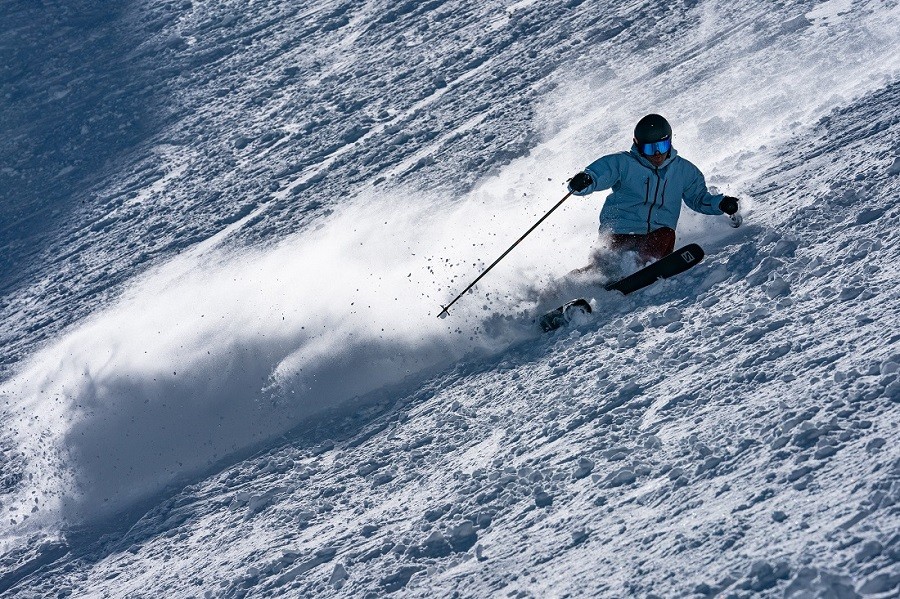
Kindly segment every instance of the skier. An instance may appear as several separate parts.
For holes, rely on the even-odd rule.
[[[737,198],[708,192],[703,174],[695,165],[678,155],[671,142],[672,130],[666,119],[658,114],[648,114],[636,124],[631,151],[602,156],[569,180],[569,190],[575,195],[584,196],[596,191],[612,188],[612,193],[608,196],[599,216],[601,245],[616,253],[635,250],[642,262],[657,260],[673,251],[676,237],[675,230],[680,215],[682,199],[693,211],[710,215],[735,214],[740,206]],[[595,262],[601,258],[595,255]]]

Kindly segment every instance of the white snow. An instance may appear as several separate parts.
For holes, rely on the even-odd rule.
[[[0,407],[0,597],[549,596],[894,597],[900,588],[899,295],[897,291],[900,104],[900,6],[881,1],[760,3],[456,2],[138,2],[119,13],[94,0],[65,7],[5,6],[3,46],[20,49],[0,73],[5,92],[0,248]],[[603,194],[571,199],[440,320],[437,312],[565,194],[564,180],[600,154],[626,148],[635,119],[658,110],[673,120],[679,152],[703,168],[709,182],[744,200],[744,226],[684,211],[678,243],[699,242],[708,258],[688,273],[626,298],[604,292],[568,272],[588,260]],[[595,317],[542,337],[530,317],[582,293],[595,305]]]

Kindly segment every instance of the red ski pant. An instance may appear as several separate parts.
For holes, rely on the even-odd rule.
[[[625,234],[605,233],[607,246],[612,250],[618,252],[631,251],[637,252],[642,261],[656,261],[675,250],[676,231],[667,227],[663,227],[648,234]]]

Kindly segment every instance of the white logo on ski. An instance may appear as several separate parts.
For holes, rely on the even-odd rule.
[[[685,251],[681,253],[681,257],[685,262],[689,263],[694,261],[694,257],[692,253],[689,251]]]

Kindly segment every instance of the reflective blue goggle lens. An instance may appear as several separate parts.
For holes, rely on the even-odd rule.
[[[657,153],[662,154],[668,153],[671,148],[671,139],[665,139],[657,142],[640,144],[639,148],[641,153],[646,156],[651,156]]]

